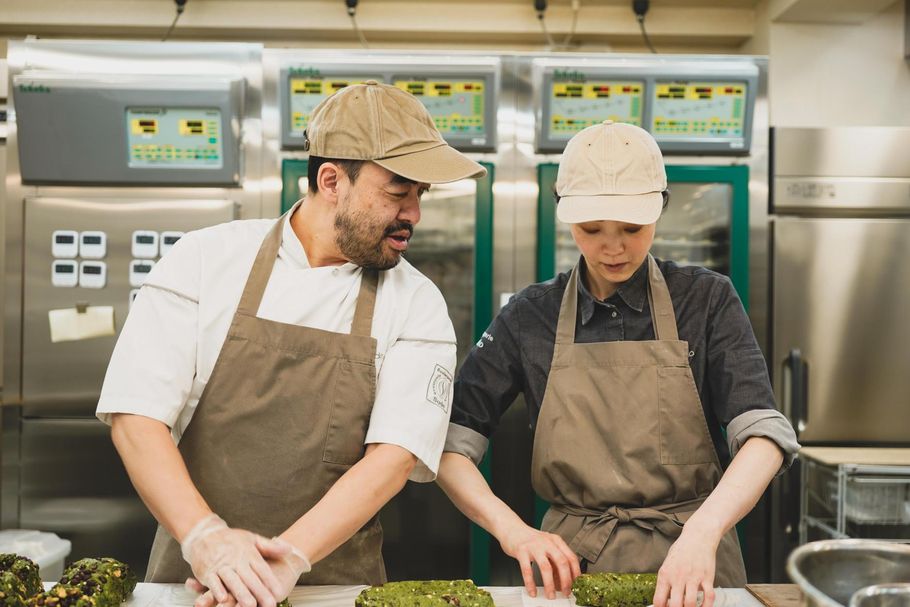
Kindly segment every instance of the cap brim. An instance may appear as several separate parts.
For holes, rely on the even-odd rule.
[[[646,225],[656,222],[661,214],[663,203],[663,196],[659,191],[650,193],[633,195],[585,196],[567,196],[561,197],[557,206],[557,217],[561,222],[570,224],[594,221],[616,221],[633,224]]]
[[[392,172],[414,181],[432,184],[448,183],[470,178],[478,179],[486,175],[487,171],[484,167],[448,145],[440,145],[430,149],[403,155],[372,161]]]

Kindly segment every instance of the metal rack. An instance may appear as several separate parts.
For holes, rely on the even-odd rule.
[[[801,450],[800,543],[822,538],[872,538],[887,541],[910,543],[910,449],[846,448],[809,447]]]

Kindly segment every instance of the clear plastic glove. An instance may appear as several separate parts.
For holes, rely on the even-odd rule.
[[[301,575],[310,571],[311,567],[308,559],[301,551],[291,544],[277,537],[270,540],[260,537],[255,545],[262,555],[268,559],[268,565],[280,584],[282,589],[274,596],[280,601],[289,596]],[[186,581],[186,587],[195,592],[205,592],[194,602],[194,607],[234,607],[237,603],[231,595],[225,600],[217,599],[212,590],[205,591],[205,585],[191,578]]]
[[[227,603],[232,598],[242,607],[275,607],[277,603],[276,597],[284,591],[284,585],[274,573],[263,557],[258,546],[261,541],[267,546],[268,554],[287,556],[289,549],[285,542],[274,543],[248,531],[230,528],[219,516],[213,514],[201,520],[187,535],[181,545],[182,557],[189,563],[196,579],[204,586],[208,588],[218,603]]]

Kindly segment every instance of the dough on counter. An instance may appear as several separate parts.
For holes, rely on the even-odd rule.
[[[7,553],[8,554],[0,554],[0,572],[10,572],[17,576],[25,585],[26,593],[25,597],[34,595],[42,590],[42,586],[39,571],[39,566],[29,558]]]
[[[92,559],[86,558],[75,562],[64,571],[59,583],[48,591],[35,595],[27,601],[28,607],[117,607],[131,595],[138,581],[135,575],[126,564],[111,558]]]
[[[592,573],[579,575],[573,583],[572,590],[577,605],[591,607],[643,607],[651,604],[656,589],[657,573]]]
[[[488,592],[477,587],[472,580],[456,580],[454,581],[410,581],[392,582],[364,589],[355,600],[355,607],[495,607],[492,598]]]
[[[0,574],[0,607],[24,607],[26,598],[28,597],[26,584],[16,575],[9,571],[2,571]]]

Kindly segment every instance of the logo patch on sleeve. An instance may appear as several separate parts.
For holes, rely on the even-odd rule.
[[[453,379],[452,375],[443,367],[437,364],[428,385],[426,397],[429,402],[441,408],[447,415],[449,412],[450,396]]]

